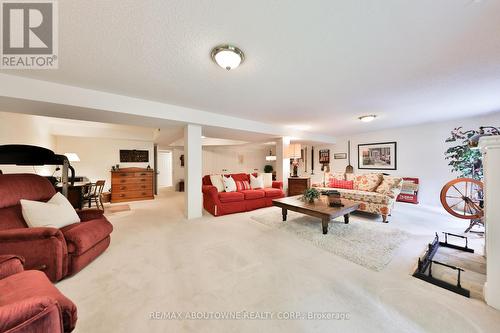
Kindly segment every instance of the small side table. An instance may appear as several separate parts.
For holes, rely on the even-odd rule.
[[[304,193],[304,191],[305,191],[310,188],[310,178],[308,177],[289,177],[288,180],[288,196],[300,195]]]

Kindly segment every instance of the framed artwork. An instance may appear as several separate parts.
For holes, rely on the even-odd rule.
[[[397,166],[397,142],[385,142],[381,143],[359,144],[358,147],[358,169],[388,170],[396,170]]]
[[[347,159],[347,153],[334,153],[334,159]]]
[[[149,151],[147,150],[120,150],[120,162],[124,163],[125,162],[149,162]]]
[[[319,150],[319,163],[324,164],[329,164],[330,162],[330,150],[328,149],[323,149]]]

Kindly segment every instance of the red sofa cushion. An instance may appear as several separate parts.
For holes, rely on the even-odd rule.
[[[336,178],[331,178],[329,183],[329,187],[333,188],[348,189],[353,189],[353,181],[342,180],[334,179]]]
[[[248,181],[249,183],[249,175],[244,173],[240,173],[236,174],[224,175],[227,177],[231,176],[235,181]]]
[[[219,199],[222,203],[233,202],[243,201],[244,199],[244,194],[240,192],[220,192],[219,194],[218,192]]]
[[[113,229],[113,226],[105,218],[101,218],[89,221],[77,223],[61,228],[61,230],[67,243],[68,253],[79,255],[85,252],[104,239],[109,236]]]
[[[202,185],[214,185],[211,183],[210,176],[210,175],[205,175],[202,179]]]
[[[33,297],[0,307],[0,332],[24,333],[33,332],[39,332],[62,333],[63,329],[60,310],[56,300],[48,297]]]
[[[60,305],[63,318],[64,330],[67,332],[71,331],[75,326],[77,319],[77,310],[75,304],[61,293],[47,278],[43,272],[34,270],[29,270],[8,277],[0,280],[0,307],[20,301],[39,296],[49,297],[55,299]]]
[[[270,198],[279,197],[283,195],[283,191],[281,189],[273,188],[265,188],[260,190],[264,191],[266,197],[272,197]]]
[[[238,192],[240,192],[246,190],[251,190],[250,183],[247,181],[235,181],[236,187]]]
[[[249,176],[248,174],[242,173],[239,173],[235,174],[227,174],[223,176],[227,177],[231,176],[235,181],[250,181]],[[202,179],[202,185],[214,185],[211,183],[210,176],[210,175],[205,175]]]
[[[0,208],[11,207],[19,204],[21,199],[37,201],[48,201],[56,192],[54,187],[46,178],[33,174],[7,174],[3,175],[0,175]]]
[[[77,213],[80,218],[81,222],[89,221],[92,220],[102,218],[103,216],[104,211],[97,209],[84,209],[86,210],[77,211]]]
[[[244,198],[247,200],[263,198],[265,197],[265,195],[264,191],[260,190],[242,190],[244,191],[239,191],[244,194]]]
[[[24,260],[22,257],[14,255],[0,255],[0,279],[2,279],[6,277],[23,271],[24,270],[23,263],[24,265]]]
[[[0,208],[0,230],[16,229],[21,228],[28,228],[27,224],[26,224],[22,215],[22,209],[20,204],[13,206],[4,208]]]

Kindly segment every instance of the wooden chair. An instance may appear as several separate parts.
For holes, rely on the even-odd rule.
[[[105,183],[105,182],[106,181],[102,180],[97,181],[97,182],[89,184],[84,191],[83,201],[83,205],[85,205],[88,201],[88,207],[91,208],[92,202],[93,201],[94,201],[97,208],[104,211],[104,207],[102,201],[102,197],[101,197]]]

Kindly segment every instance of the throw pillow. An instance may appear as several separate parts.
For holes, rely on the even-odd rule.
[[[224,185],[222,177],[222,175],[210,175],[210,180],[212,184],[212,185],[216,187],[218,192],[224,192]]]
[[[383,176],[384,175],[380,174],[371,173],[369,174],[357,175],[354,179],[354,189],[357,190],[372,192],[378,187],[382,180]]]
[[[234,180],[231,176],[227,177],[223,176],[222,178],[223,180],[225,192],[236,192],[237,189],[236,184]]]
[[[345,173],[341,172],[332,172],[329,179],[343,180],[347,179],[345,177]]]
[[[257,189],[264,188],[264,180],[262,176],[263,175],[257,175],[259,176],[255,177],[252,175],[250,175],[250,185],[252,189]]]
[[[244,181],[236,180],[235,182],[236,186],[236,190],[239,192],[240,191],[246,190],[250,190],[251,188],[250,183],[248,181]]]
[[[376,192],[382,194],[386,195],[392,198],[394,198],[398,195],[400,191],[402,186],[403,180],[402,178],[396,177],[386,176],[384,175],[382,181],[378,187],[376,188]]]
[[[260,174],[258,175],[263,177],[263,182],[264,188],[272,188],[272,181],[273,183],[272,177],[272,173],[258,173]]]
[[[350,173],[346,173],[345,176],[345,180],[350,181],[354,181],[355,175],[356,174]]]
[[[339,180],[333,178],[330,180],[329,187],[333,188],[348,189],[353,189],[353,181]]]
[[[29,227],[46,227],[61,228],[68,225],[80,222],[80,218],[68,200],[61,193],[56,193],[47,203],[43,202],[20,199],[20,201],[22,208],[22,214],[26,222]]]

